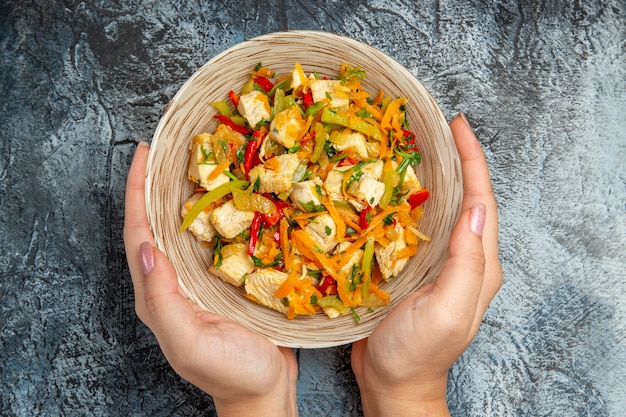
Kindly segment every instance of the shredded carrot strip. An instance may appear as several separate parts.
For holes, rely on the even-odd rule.
[[[352,101],[364,100],[368,98],[370,95],[368,92],[364,91],[354,91],[356,92],[351,92],[349,96]]]
[[[358,233],[362,232],[360,227],[353,219],[346,217],[344,217],[344,222]]]
[[[209,180],[213,180],[215,179],[226,170],[230,166],[231,162],[230,160],[226,159],[217,165],[212,172],[208,175],[207,179]]]
[[[290,292],[294,289],[298,282],[300,277],[300,271],[292,271],[288,276],[281,286],[277,289],[274,295],[278,298],[283,298],[288,296]]]
[[[410,210],[410,206],[408,205],[393,206],[389,206],[384,209],[378,214],[372,218],[368,227],[364,233],[366,233],[374,229],[380,225],[385,217],[394,212],[406,211]]]
[[[393,129],[392,122],[392,118],[400,114],[400,107],[406,103],[406,98],[401,97],[394,100],[388,105],[380,124],[382,129]]]
[[[333,277],[337,276],[338,268],[335,261],[328,257],[323,253],[319,252],[314,249],[312,250],[308,248],[315,248],[316,246],[315,242],[309,237],[305,231],[301,230],[292,231],[292,239],[294,238],[301,243],[298,247],[304,255],[310,259],[319,261],[322,267]]]
[[[380,88],[378,93],[374,98],[372,101],[372,104],[375,105],[381,104],[384,98],[384,92],[382,88]]]
[[[346,226],[344,221],[340,215],[337,209],[334,205],[331,199],[326,196],[324,204],[327,209],[329,214],[333,220],[336,226],[336,237],[339,243],[343,241],[346,233]]]
[[[380,289],[377,285],[372,282],[371,284],[370,282],[369,292],[374,294],[385,303],[388,303],[390,299],[389,293],[387,291]]]
[[[367,234],[363,234],[342,252],[337,254],[332,258],[337,264],[339,268],[345,266],[350,259],[350,255],[360,248],[366,243],[367,239]]]

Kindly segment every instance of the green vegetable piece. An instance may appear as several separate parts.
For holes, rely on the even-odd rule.
[[[358,116],[350,117],[351,116],[345,113],[334,112],[327,107],[323,109],[321,120],[326,123],[343,126],[362,133],[378,141],[382,141],[383,137],[379,129],[374,125],[367,122]]]
[[[314,131],[315,133],[315,145],[312,153],[310,158],[311,162],[317,162],[321,156],[324,149],[324,145],[326,141],[327,135],[327,131],[322,123],[316,123]]]
[[[183,220],[180,229],[181,233],[185,231],[202,211],[211,204],[234,190],[238,190],[246,188],[249,184],[249,181],[237,180],[238,181],[233,181],[223,184],[208,192],[199,199],[189,211]]]
[[[229,118],[233,116],[233,113],[230,108],[228,104],[224,101],[215,101],[217,102],[212,102],[211,105],[217,109],[220,114]]]
[[[345,307],[343,303],[339,297],[335,295],[328,295],[330,296],[325,296],[317,300],[317,304],[324,309],[332,307],[341,313],[344,313]]]

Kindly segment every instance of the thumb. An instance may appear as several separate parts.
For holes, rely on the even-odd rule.
[[[468,320],[467,318],[478,317],[478,325],[483,314],[476,314],[485,274],[485,257],[482,239],[482,234],[486,217],[486,207],[483,203],[477,202],[470,209],[463,212],[452,233],[449,244],[449,257],[435,283],[432,296],[439,298],[441,305],[445,306],[448,315],[460,322],[466,323],[474,328],[476,320]]]
[[[160,329],[172,329],[179,328],[186,320],[193,320],[195,313],[190,303],[179,293],[178,288],[177,274],[172,264],[162,252],[150,242],[143,242],[140,246],[141,259],[144,276],[143,287],[143,294],[138,295],[136,302],[137,315],[158,335]]]

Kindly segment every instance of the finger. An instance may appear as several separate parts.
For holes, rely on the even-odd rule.
[[[473,336],[482,317],[481,305],[480,301],[485,275],[485,257],[483,248],[482,235],[486,218],[486,207],[481,203],[476,203],[472,208],[463,212],[451,235],[449,245],[449,257],[434,285],[430,295],[444,311],[438,314],[445,314],[458,329],[465,338],[468,334]]]
[[[450,125],[460,157],[462,167],[464,195],[463,204],[463,210],[467,210],[478,202],[483,203],[486,207],[488,215],[485,223],[483,243],[486,261],[486,275],[481,302],[485,308],[502,285],[502,272],[499,259],[498,238],[498,223],[497,206],[486,159],[484,153],[465,116],[461,113],[451,121]]]
[[[149,146],[144,142],[140,142],[137,147],[135,153],[129,172],[126,188],[125,205],[124,237],[127,259],[135,291],[136,300],[143,295],[143,275],[139,250],[141,242],[153,242],[153,236],[148,221],[145,209],[145,175]]]
[[[149,150],[149,145],[144,142],[140,142],[137,147],[135,153],[129,172],[126,188],[125,203],[125,214],[124,235],[125,239],[132,239],[138,243],[149,240],[153,240],[145,209],[145,180],[147,161]],[[137,233],[141,234],[139,237]]]
[[[477,199],[493,199],[493,191],[489,172],[486,160],[481,147],[464,115],[461,113],[451,121],[450,126],[460,158],[463,177],[463,183],[464,197],[469,197],[468,201],[464,201],[464,209],[471,207]]]

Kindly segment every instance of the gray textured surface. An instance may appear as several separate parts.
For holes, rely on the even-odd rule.
[[[506,282],[488,312],[477,338],[450,372],[449,401],[453,415],[528,416],[626,416],[626,132],[626,5],[623,0],[555,1],[416,2],[399,0],[302,2],[298,1],[154,2],[56,2],[37,0],[0,3],[0,412],[2,416],[108,415],[133,416],[214,416],[211,399],[180,379],[168,367],[151,334],[134,315],[132,289],[122,247],[123,193],[127,170],[136,141],[150,139],[161,112],[187,77],[212,56],[248,37],[284,29],[320,29],[351,36],[389,53],[424,81],[448,117],[465,110],[486,150],[498,198],[501,220],[501,252]],[[300,352],[299,405],[301,416],[360,416],[358,392],[349,365],[349,347]]]

